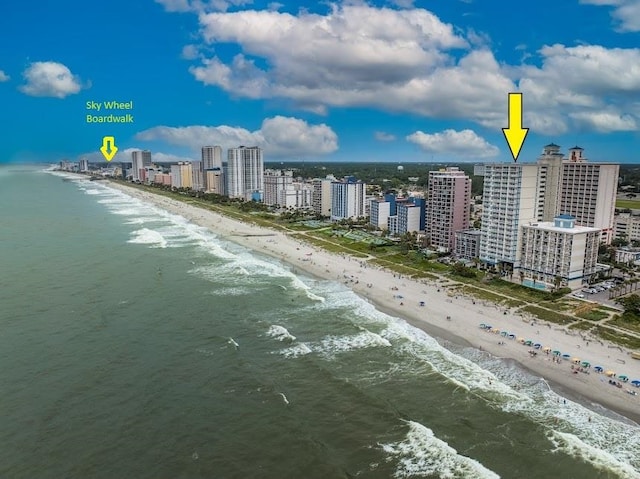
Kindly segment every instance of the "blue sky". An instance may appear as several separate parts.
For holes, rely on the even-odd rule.
[[[0,62],[0,121],[3,126],[0,162],[101,158],[99,150],[103,136],[114,136],[120,151],[115,161],[128,159],[130,148],[148,148],[156,160],[197,159],[202,144],[263,146],[266,160],[407,161],[512,161],[500,128],[507,126],[507,93],[521,90],[524,101],[524,126],[531,128],[518,161],[534,161],[544,145],[552,141],[566,148],[580,144],[590,160],[640,163],[640,0],[566,0],[511,3],[500,0],[411,0],[320,2],[225,0],[114,0],[107,2],[60,0],[32,6],[29,2],[11,2],[1,8],[0,39],[4,47]],[[134,101],[134,123],[117,125],[86,123],[86,113],[101,115],[111,113],[86,111],[86,101]]]

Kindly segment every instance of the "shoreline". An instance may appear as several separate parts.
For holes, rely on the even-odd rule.
[[[476,348],[497,357],[513,361],[530,374],[544,379],[555,392],[594,410],[594,403],[640,425],[640,390],[627,383],[620,389],[608,384],[606,374],[597,374],[591,369],[590,374],[574,373],[568,360],[554,361],[540,349],[535,357],[529,354],[530,348],[517,342],[480,329],[479,323],[490,323],[496,328],[565,352],[621,374],[626,374],[632,379],[640,379],[640,361],[633,361],[620,347],[583,338],[576,332],[570,332],[556,324],[527,318],[484,301],[460,295],[448,295],[444,281],[410,279],[376,265],[368,265],[367,260],[329,252],[314,245],[305,243],[303,234],[293,236],[281,231],[247,223],[189,203],[106,180],[108,186],[180,216],[211,231],[225,239],[286,263],[295,273],[300,272],[322,279],[341,282],[380,311],[402,319],[440,341],[447,341],[460,346]],[[639,392],[636,396],[628,394],[627,389]]]

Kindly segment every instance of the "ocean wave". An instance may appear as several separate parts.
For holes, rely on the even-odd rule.
[[[394,477],[400,478],[432,476],[437,477],[444,477],[454,479],[499,479],[499,475],[483,466],[480,462],[466,456],[461,455],[444,441],[436,437],[431,429],[417,422],[408,420],[409,430],[404,440],[400,442],[380,445],[383,451],[387,453],[391,458],[396,458],[398,462]]]
[[[143,228],[144,229],[137,230],[132,233],[132,237],[127,243],[153,245],[154,247],[167,248],[167,242],[165,238],[158,232],[154,230]]]
[[[267,333],[268,336],[281,341],[287,341],[291,342],[296,340],[296,337],[290,334],[290,333],[285,327],[277,325],[271,325]]]

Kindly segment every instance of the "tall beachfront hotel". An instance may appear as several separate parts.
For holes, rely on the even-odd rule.
[[[455,245],[455,232],[468,229],[470,218],[471,180],[464,172],[455,167],[449,167],[444,169],[429,172],[429,176],[426,206],[426,232],[432,246],[446,252],[454,251]]]
[[[227,190],[227,195],[231,198],[242,198],[246,200],[250,200],[254,198],[256,194],[261,196],[263,189],[264,167],[262,149],[258,147],[251,147],[239,146],[241,147],[228,149],[228,158],[226,174]]]
[[[619,164],[599,163],[590,163],[583,156],[583,149],[577,146],[570,149],[567,157],[563,156],[558,145],[552,144],[545,146],[537,163],[523,164],[508,163],[484,165],[478,169],[477,174],[484,174],[483,212],[481,229],[480,258],[484,263],[496,266],[499,270],[511,272],[519,268],[523,251],[531,252],[529,247],[523,247],[524,238],[520,228],[542,222],[548,223],[565,214],[572,218],[572,228],[590,228],[599,231],[599,241],[609,244],[613,235],[615,200],[619,169]],[[540,272],[541,276],[548,277],[550,273]],[[568,234],[568,228],[564,228],[563,234]],[[575,249],[571,254],[579,254]]]
[[[518,267],[519,253],[521,249],[520,225],[537,219],[538,207],[538,165],[532,164],[502,163],[498,164],[488,164],[474,172],[478,175],[484,174],[483,201],[483,210],[481,220],[480,261],[495,266],[500,270],[511,272]]]
[[[205,146],[201,148],[201,167],[203,188],[205,192],[215,193],[220,195],[224,194],[224,178],[222,172],[222,146]]]
[[[341,181],[333,181],[331,184],[331,221],[338,221],[344,219],[364,217],[366,214],[366,184],[357,180],[353,177],[346,177]]]
[[[131,152],[132,160],[132,177],[133,181],[140,181],[142,175],[141,175],[140,171],[146,167],[151,166],[151,152],[148,150],[136,150]]]

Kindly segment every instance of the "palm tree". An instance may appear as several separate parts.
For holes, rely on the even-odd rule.
[[[524,271],[521,270],[519,273],[520,277],[520,283],[523,284],[524,279],[525,275]]]
[[[556,291],[558,290],[560,285],[562,281],[562,279],[558,274],[554,279],[554,287]]]

